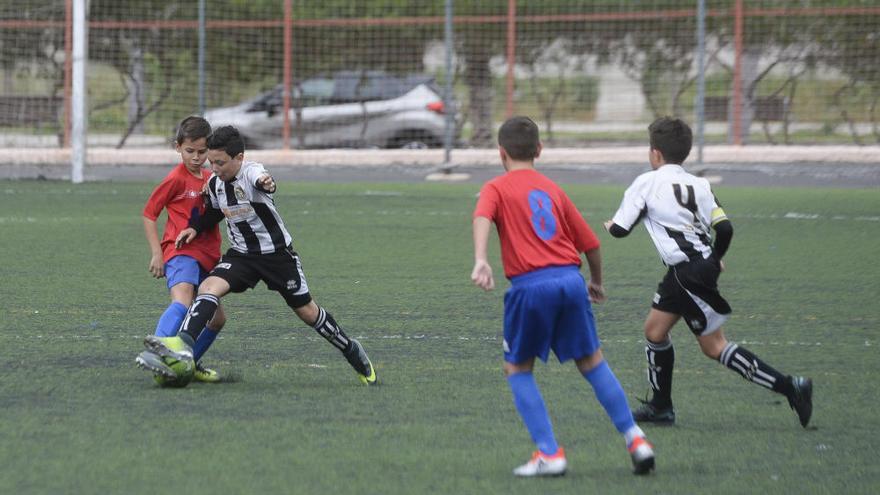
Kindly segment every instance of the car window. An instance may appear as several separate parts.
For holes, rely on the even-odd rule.
[[[302,106],[309,106],[328,104],[333,99],[336,84],[333,79],[323,78],[314,78],[303,81],[299,87],[302,97]],[[298,94],[295,89],[294,94]]]
[[[300,105],[304,107],[333,104],[340,104],[384,100],[398,98],[420,84],[433,85],[433,78],[423,75],[394,76],[381,71],[339,71],[328,77],[314,77],[303,81],[291,89],[292,106]],[[248,111],[252,112],[276,110],[282,105],[281,85],[252,99]]]

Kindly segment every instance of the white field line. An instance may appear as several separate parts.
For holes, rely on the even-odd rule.
[[[385,335],[352,335],[355,339],[368,341],[379,340],[418,341],[448,341],[471,342],[501,342],[501,335],[464,336],[432,335],[422,334],[414,335],[392,334]],[[143,339],[145,335],[99,334],[47,335],[39,334],[35,335],[17,334],[6,338],[13,340],[61,341],[66,340],[76,341],[81,340],[138,340]],[[831,344],[821,342],[797,341],[785,340],[787,341],[737,340],[738,344],[753,346],[810,347],[820,347],[825,346],[840,347],[839,341]],[[324,341],[323,337],[316,335],[297,335],[289,334],[281,336],[269,336],[235,335],[228,338],[232,340],[256,341],[271,340],[287,340],[291,341],[302,340],[313,342]],[[604,343],[645,345],[645,340],[634,338],[632,339],[601,339]],[[874,347],[874,341],[864,340],[863,347]],[[226,336],[220,335],[217,340],[224,340]]]
[[[785,213],[772,213],[766,214],[758,213],[733,215],[732,219],[742,218],[746,219],[797,220],[824,220],[868,222],[880,222],[880,216],[848,215],[811,213],[790,211]],[[463,213],[458,210],[433,210],[429,211],[395,210],[382,209],[373,211],[361,210],[355,210],[351,212],[356,215],[405,216],[459,216]],[[82,218],[66,217],[54,217],[44,218],[12,216],[0,216],[0,224],[39,223],[63,223],[83,220]],[[309,210],[302,210],[293,214],[303,216],[313,213]],[[594,218],[599,215],[581,211],[588,218]]]

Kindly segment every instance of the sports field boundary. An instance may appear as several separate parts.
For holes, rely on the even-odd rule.
[[[717,145],[704,148],[704,164],[761,164],[809,162],[814,163],[851,163],[880,165],[880,146],[831,145],[827,146],[745,146]],[[246,152],[246,158],[273,166],[312,166],[331,165],[364,166],[398,165],[423,166],[427,169],[444,166],[444,150],[324,149],[320,150],[251,150]],[[561,165],[566,164],[593,164],[642,163],[647,161],[647,146],[625,146],[619,147],[576,148],[545,148],[539,160],[543,164]],[[126,148],[120,149],[99,147],[88,149],[87,164],[92,166],[141,165],[166,167],[180,158],[173,149],[149,148]],[[71,149],[12,148],[4,150],[4,158],[0,166],[4,168],[19,165],[62,165],[70,163]],[[451,154],[450,166],[496,166],[498,162],[498,151],[494,149],[455,149]],[[688,162],[693,162],[695,157],[693,152]]]

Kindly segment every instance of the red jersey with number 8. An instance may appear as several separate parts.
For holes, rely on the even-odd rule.
[[[218,226],[202,233],[191,242],[177,249],[175,243],[177,235],[188,226],[190,218],[205,213],[204,202],[201,191],[208,178],[213,174],[206,169],[202,169],[202,178],[196,177],[187,170],[184,164],[180,162],[153,191],[144,208],[142,213],[145,218],[155,221],[164,209],[169,213],[161,242],[163,258],[166,263],[174,256],[185,255],[193,257],[206,272],[212,270],[220,258],[221,239]]]
[[[600,247],[599,240],[565,192],[550,179],[533,169],[522,169],[508,172],[485,183],[480,192],[473,217],[484,217],[494,222],[497,228],[501,246],[501,252],[505,275],[508,278],[550,266],[581,265],[582,260],[580,254]]]

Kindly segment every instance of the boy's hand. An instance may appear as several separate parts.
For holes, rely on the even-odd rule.
[[[276,185],[272,176],[268,174],[264,174],[256,180],[256,185],[264,191],[268,193],[274,193],[276,189]]]
[[[494,289],[494,280],[491,267],[487,261],[483,260],[476,261],[471,275],[471,279],[475,285],[487,291]]]
[[[184,245],[190,243],[197,236],[197,232],[193,228],[189,227],[179,233],[176,239],[175,244],[176,248],[180,248]]]
[[[149,271],[154,278],[160,278],[164,277],[164,263],[162,253],[157,254],[152,254],[149,265]]]
[[[603,223],[603,225],[605,230],[608,231],[609,231],[612,225],[614,224],[613,220],[608,220]]]
[[[724,264],[723,260],[719,260],[719,264],[720,272],[724,272],[726,268],[725,264]]]
[[[587,285],[589,297],[592,302],[597,303],[601,303],[605,301],[606,297],[603,285],[599,284],[595,284],[591,279]]]

